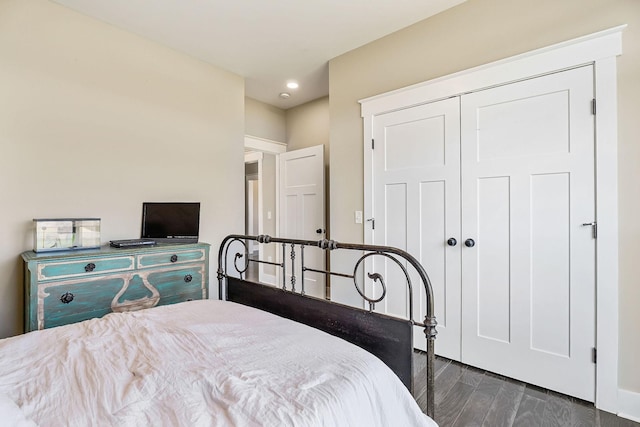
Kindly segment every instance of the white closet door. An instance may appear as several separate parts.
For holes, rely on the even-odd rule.
[[[594,179],[594,120],[591,110],[593,94],[593,67],[588,66],[465,95],[461,99],[462,172],[462,240],[473,239],[476,246],[462,248],[462,331],[462,360],[466,363],[594,402],[595,366],[591,361],[595,338],[595,242],[591,227],[582,225],[595,220]]]
[[[375,146],[373,153],[373,198],[375,225],[372,244],[394,246],[406,250],[420,261],[430,276],[435,296],[435,313],[438,323],[438,336],[435,344],[436,354],[460,361],[460,244],[449,246],[446,242],[450,237],[460,241],[460,156],[459,99],[453,98],[375,117],[373,131]],[[377,307],[378,311],[405,317],[408,315],[409,300],[403,273],[393,262],[373,256],[373,271],[383,274],[388,291],[387,298]],[[413,285],[414,319],[424,320],[424,288],[415,274],[412,278]],[[416,328],[414,346],[425,349],[425,338],[422,329]]]

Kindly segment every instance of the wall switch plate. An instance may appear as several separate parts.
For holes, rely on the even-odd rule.
[[[361,211],[355,211],[355,223],[360,224],[364,223],[363,222],[363,212]]]
[[[268,211],[267,214],[267,219],[270,220],[271,220],[272,216],[272,215],[271,211]]]

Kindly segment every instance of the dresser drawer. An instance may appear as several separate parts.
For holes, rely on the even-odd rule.
[[[79,319],[73,321],[78,321],[101,316],[112,311],[111,307],[113,298],[123,287],[127,279],[127,275],[119,275],[98,278],[88,281],[81,281],[59,284],[53,283],[49,285],[41,284],[39,294],[46,296],[39,302],[38,313],[38,323],[42,323],[45,318],[44,325],[39,325],[38,329],[50,327],[68,323],[70,319]],[[98,315],[98,311],[103,314]]]
[[[205,261],[205,253],[204,249],[195,249],[191,250],[183,250],[185,251],[175,250],[170,252],[166,252],[138,255],[138,268],[152,267],[157,266],[163,266],[186,263],[201,261]]]
[[[148,274],[148,280],[151,285],[158,290],[161,296],[166,296],[187,293],[196,290],[201,290],[203,287],[203,280],[204,264],[194,264],[196,265],[186,266],[183,268],[160,271],[155,271]]]
[[[53,279],[68,278],[92,274],[107,273],[131,270],[134,268],[134,256],[128,256],[124,257],[102,258],[94,260],[87,259],[79,261],[47,262],[37,264],[37,278],[39,281]]]

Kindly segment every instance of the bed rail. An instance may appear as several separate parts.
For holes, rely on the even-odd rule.
[[[365,289],[358,284],[358,268],[368,257],[379,256],[385,257],[397,265],[404,274],[409,296],[409,315],[407,319],[412,325],[424,328],[427,353],[426,375],[427,389],[427,415],[434,418],[434,341],[437,333],[436,328],[437,324],[434,314],[433,292],[430,280],[422,265],[410,253],[394,247],[339,242],[325,239],[316,241],[273,237],[266,235],[253,236],[243,235],[229,235],[223,241],[219,249],[217,274],[220,299],[226,299],[228,279],[233,279],[228,268],[230,247],[237,242],[244,248],[233,255],[233,266],[241,281],[249,268],[249,262],[273,265],[281,269],[282,282],[279,286],[283,292],[305,296],[304,281],[305,272],[309,272],[352,279],[357,292],[368,306],[369,312],[373,312],[376,303],[382,302],[387,295],[387,290],[384,277],[379,273],[367,273],[367,276],[381,287],[382,291],[378,297],[371,297],[366,294]],[[352,274],[315,269],[305,265],[304,247],[317,247],[326,251],[343,250],[361,251],[362,255],[357,260]],[[282,263],[268,261],[249,259],[247,241],[256,241],[261,244],[282,244]],[[413,300],[413,287],[409,272],[401,260],[405,260],[418,274],[425,292],[425,317],[422,321],[414,319]],[[300,285],[296,290],[297,280],[294,267],[287,281],[286,261],[288,247],[292,267],[296,262],[296,248],[300,248]],[[368,311],[359,308],[353,310]]]

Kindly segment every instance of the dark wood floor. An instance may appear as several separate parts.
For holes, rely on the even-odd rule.
[[[440,427],[538,427],[640,427],[640,424],[597,409],[590,403],[468,366],[442,358],[436,358],[435,369],[435,419]],[[414,352],[414,369],[415,397],[422,410],[426,411],[426,380],[425,376],[426,356],[424,352]],[[255,263],[250,263],[247,278],[257,280],[257,268]]]
[[[589,403],[494,374],[442,358],[437,358],[435,366],[435,421],[442,427],[465,427],[469,426],[488,427],[532,426],[587,427],[640,427],[639,424],[596,409]],[[425,377],[426,355],[417,351],[414,356],[414,368],[415,396],[418,403],[424,411],[426,407],[426,381]]]

